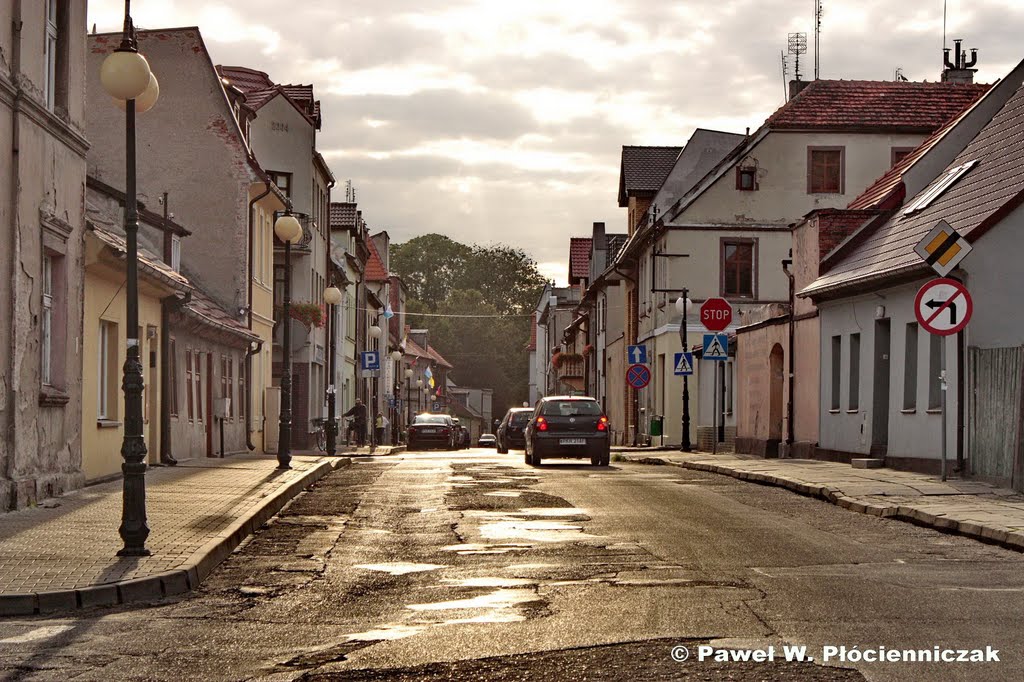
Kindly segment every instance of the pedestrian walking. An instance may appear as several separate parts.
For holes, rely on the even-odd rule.
[[[386,420],[381,412],[378,411],[375,418],[374,434],[375,436],[374,445],[383,444],[386,424]]]
[[[354,430],[356,445],[360,447],[363,445],[366,432],[367,420],[367,409],[361,399],[357,399],[352,408],[346,412],[343,416],[352,418],[347,427],[346,439],[351,446],[352,440],[351,434]]]

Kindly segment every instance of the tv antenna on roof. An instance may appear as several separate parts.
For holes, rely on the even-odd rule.
[[[800,81],[800,55],[807,53],[807,34],[803,32],[797,33],[788,33],[788,53],[795,55],[795,65],[794,72],[796,81]]]
[[[821,23],[823,11],[822,0],[815,0],[814,35],[814,80],[819,79],[819,68],[820,54],[819,50]]]
[[[787,80],[788,68],[786,56],[785,52],[780,51],[781,61],[781,69],[784,92],[784,101],[788,101],[788,91]]]

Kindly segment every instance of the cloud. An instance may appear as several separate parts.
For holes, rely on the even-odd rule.
[[[697,127],[743,132],[757,127],[785,100],[781,59],[789,32],[808,32],[810,45],[799,66],[806,79],[814,74],[811,4],[786,0],[692,0],[686,3],[644,0],[520,0],[514,3],[479,0],[306,0],[283,5],[275,0],[249,0],[244,7],[225,0],[180,0],[133,4],[137,24],[144,27],[199,25],[215,62],[245,65],[267,71],[277,82],[312,82],[322,103],[323,128],[317,139],[338,180],[353,179],[364,215],[376,227],[387,227],[398,240],[438,231],[465,242],[509,242],[523,247],[563,283],[569,236],[589,234],[592,221],[605,221],[610,231],[624,230],[626,213],[616,205],[620,148],[624,144],[683,144]],[[825,3],[820,49],[822,78],[892,79],[898,66],[908,78],[937,80],[942,67],[942,3],[894,3],[889,0],[834,0]],[[989,83],[1001,77],[1022,58],[1016,29],[1024,22],[1024,5],[1017,0],[948,0],[947,35],[979,49],[978,80]],[[120,30],[121,0],[90,0],[90,20],[101,30]],[[796,66],[788,55],[789,78]]]

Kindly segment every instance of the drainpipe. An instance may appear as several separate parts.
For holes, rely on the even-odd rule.
[[[793,264],[792,253],[792,248],[789,253],[791,258],[781,260],[782,268],[788,279],[789,308],[788,339],[788,378],[787,427],[786,441],[788,454],[792,457],[792,449],[794,441],[794,392],[795,388],[794,365],[795,319],[795,280],[794,275],[790,268]]]
[[[12,27],[11,72],[15,89],[11,111],[12,134],[11,143],[11,157],[10,200],[11,232],[15,240],[14,248],[4,250],[9,257],[12,275],[18,271],[17,264],[20,252],[19,205],[20,185],[19,181],[20,135],[19,116],[22,104],[23,91],[19,81],[21,58],[22,20],[22,0],[14,0],[12,10]],[[4,397],[7,405],[16,404],[14,391],[17,384],[13,379],[17,374],[14,367],[17,360],[17,353],[11,353],[10,363],[5,369],[9,378]],[[2,425],[10,440],[10,451],[14,453],[18,452],[18,438],[12,414],[8,419],[6,414]],[[16,290],[12,287],[11,305],[16,305]],[[12,309],[12,322],[16,318]],[[79,465],[82,459],[79,451]],[[12,332],[16,330],[12,323]]]
[[[248,209],[248,243],[247,328],[251,331],[253,327],[253,315],[252,302],[253,298],[254,258],[254,238],[255,204],[272,192],[272,187],[269,178],[264,180],[265,191],[249,201]],[[251,440],[252,391],[251,357],[254,353],[250,347],[247,351],[246,360],[246,376],[248,380],[248,389],[245,399],[247,403],[246,411],[246,445],[251,452],[256,448]],[[263,343],[261,339],[255,353],[260,352]]]
[[[160,398],[162,406],[160,428],[160,463],[171,466],[177,464],[177,460],[173,456],[172,452],[171,411],[169,407],[171,401],[170,388],[170,314],[188,304],[192,297],[192,291],[187,291],[181,299],[174,295],[161,299],[160,389]]]
[[[245,421],[246,439],[246,444],[249,451],[255,450],[255,446],[252,442],[251,438],[252,432],[252,391],[253,387],[252,382],[252,357],[261,352],[264,341],[260,339],[257,340],[255,350],[250,346],[246,353],[245,362],[245,370],[247,381],[247,405]]]

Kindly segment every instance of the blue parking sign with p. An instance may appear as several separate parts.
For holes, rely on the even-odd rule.
[[[379,353],[376,351],[365,351],[361,353],[361,368],[364,370],[380,370]]]

